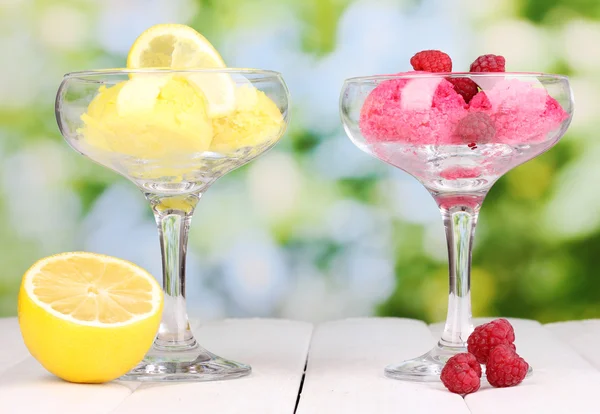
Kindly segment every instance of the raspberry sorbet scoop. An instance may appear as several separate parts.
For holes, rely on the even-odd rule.
[[[365,101],[361,111],[360,120],[361,131],[366,139],[371,142],[385,142],[390,141],[426,145],[451,143],[453,131],[460,120],[467,115],[467,106],[462,96],[456,92],[453,85],[443,78],[428,77],[415,72],[411,72],[412,78],[387,80],[383,82],[372,91]]]
[[[467,103],[463,96],[469,97],[474,89],[467,90],[457,89],[454,84],[441,77],[430,77],[419,72],[398,73],[412,77],[383,81],[367,96],[361,111],[359,125],[362,134],[369,143],[392,142],[416,145],[452,145],[474,143],[489,143],[514,145],[540,142],[545,141],[549,133],[559,128],[568,115],[556,100],[550,96],[544,88],[518,79],[499,80],[491,89],[479,92]],[[467,133],[472,139],[466,139],[455,134],[458,126],[464,127],[469,119],[478,119],[482,130],[481,137],[472,137],[473,133]]]

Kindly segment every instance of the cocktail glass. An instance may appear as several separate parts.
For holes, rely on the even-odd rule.
[[[217,179],[257,157],[272,147],[284,134],[288,118],[288,90],[280,74],[272,71],[245,69],[208,69],[188,70],[144,69],[138,70],[116,69],[72,73],[65,75],[57,94],[55,110],[59,127],[68,144],[81,154],[129,179],[142,191],[150,204],[156,220],[161,245],[165,304],[160,328],[152,348],[141,363],[121,379],[145,381],[205,381],[240,377],[251,373],[251,366],[220,357],[202,348],[192,334],[188,320],[185,298],[185,264],[188,233],[195,208],[202,195]],[[183,79],[199,85],[227,85],[222,95],[243,96],[243,104],[227,115],[219,114],[213,119],[196,119],[189,108],[201,104],[188,85],[185,90],[190,96],[177,95],[175,83],[171,95],[165,97],[163,112],[152,114],[152,108],[143,108],[158,92],[149,90],[166,84],[169,79]],[[96,107],[93,118],[90,104],[101,92],[120,84],[128,85],[127,96],[121,88],[117,99],[106,94],[100,111]],[[220,144],[196,151],[208,139],[218,132]],[[101,111],[113,111],[112,125],[104,124]],[[124,82],[138,78],[135,85]],[[219,91],[212,90],[212,96],[219,96]],[[116,125],[122,125],[122,129],[114,130]]]
[[[492,185],[506,172],[546,151],[556,144],[568,128],[573,112],[573,101],[568,79],[564,76],[528,73],[462,73],[430,74],[413,72],[395,75],[360,77],[346,80],[341,93],[341,117],[346,132],[355,145],[365,152],[410,174],[425,186],[439,206],[446,232],[449,261],[449,293],[447,318],[441,339],[433,349],[419,357],[386,367],[385,374],[392,378],[415,381],[438,381],[445,362],[453,355],[466,351],[466,342],[473,329],[471,318],[470,277],[472,243],[480,207]],[[480,91],[467,105],[453,87],[466,84]]]

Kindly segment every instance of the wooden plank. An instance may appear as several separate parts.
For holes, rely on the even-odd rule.
[[[534,369],[533,375],[518,386],[500,389],[492,387],[484,380],[479,391],[464,398],[472,414],[529,414],[534,413],[557,414],[571,413],[584,414],[599,413],[596,402],[598,389],[600,389],[600,376],[591,364],[583,358],[575,350],[559,339],[549,330],[536,321],[512,318],[508,318],[515,330],[517,352],[529,362]],[[443,324],[435,324],[429,327],[437,337],[443,328]],[[494,318],[478,318],[473,321],[477,325],[490,321]]]
[[[515,330],[515,344],[517,348],[517,352],[533,367],[534,371],[541,369],[549,370],[572,369],[593,369],[592,365],[573,349],[563,342],[557,339],[549,330],[544,328],[539,322],[531,320],[512,318],[507,318],[513,326]],[[440,323],[429,326],[436,339],[440,337],[444,325]],[[474,324],[479,325],[490,321],[496,318],[474,318]]]
[[[0,377],[0,412],[14,414],[42,413],[47,414],[69,414],[74,413],[97,414],[107,414],[116,408],[131,392],[130,386],[114,382],[100,385],[92,385],[74,384],[63,381],[47,372],[39,363],[30,356],[23,361],[6,370]]]
[[[593,320],[589,320],[554,323],[545,325],[545,327],[557,337],[567,344],[597,369],[600,370],[600,353],[598,349],[600,342],[600,318]]]
[[[316,329],[311,345],[308,369],[297,414],[346,413],[438,413],[442,407],[445,413],[472,414],[521,413],[543,412],[549,414],[570,412],[579,414],[598,413],[596,393],[600,386],[600,359],[594,351],[600,339],[600,320],[551,324],[543,326],[534,321],[510,319],[516,331],[518,352],[534,366],[534,375],[517,387],[497,390],[484,383],[480,391],[465,398],[447,392],[441,384],[411,383],[384,378],[383,371],[385,365],[419,355],[433,346],[442,327],[439,323],[428,327],[420,321],[390,318],[365,318],[326,323]],[[201,343],[216,353],[251,364],[255,370],[250,377],[229,381],[203,383],[147,384],[113,382],[102,385],[77,385],[64,382],[47,373],[28,353],[22,342],[16,319],[0,319],[3,347],[0,353],[0,413],[53,413],[122,414],[177,412],[183,414],[196,412],[283,414],[293,414],[313,326],[305,323],[276,320],[231,320],[202,325],[195,330]],[[490,319],[476,319],[480,323]]]
[[[22,340],[17,318],[0,318],[0,330],[2,341],[0,355],[0,373],[1,373],[10,367],[22,361],[30,355]]]
[[[31,356],[7,369],[0,376],[0,413],[22,413],[67,414],[83,412],[87,414],[140,413],[145,414],[175,412],[179,414],[206,412],[230,413],[293,414],[304,369],[312,331],[312,324],[279,320],[258,320],[231,320],[203,325],[195,330],[202,344],[212,351],[223,356],[251,364],[254,370],[250,377],[235,380],[199,383],[143,384],[117,381],[100,385],[69,384],[51,375]],[[8,330],[0,332],[14,336],[18,325],[7,321],[2,326]]]
[[[477,392],[466,396],[465,400],[472,414],[531,414],[535,413],[554,414],[598,414],[600,410],[598,406],[598,392],[600,388],[600,373],[594,370],[562,370],[558,369],[550,370],[535,370],[534,375],[518,386],[509,388],[491,388],[487,383]],[[560,354],[555,357],[560,358]]]
[[[211,351],[221,356],[250,364],[254,370],[250,376],[234,380],[197,383],[178,383],[170,384],[144,383],[115,410],[114,414],[189,413],[250,414],[293,414],[308,352],[312,330],[312,325],[306,323],[280,320],[255,319],[257,320],[229,320],[224,322],[205,324],[194,330],[201,344]]]
[[[370,414],[425,413],[468,414],[469,410],[461,397],[450,393],[440,384],[414,383],[389,379],[384,376],[383,370],[386,365],[404,360],[424,353],[434,345],[435,341],[428,328],[423,322],[408,319],[386,318],[367,318],[365,319],[350,319],[322,324],[317,327],[313,335],[306,374],[297,414],[312,414],[335,413],[353,414],[358,413]]]

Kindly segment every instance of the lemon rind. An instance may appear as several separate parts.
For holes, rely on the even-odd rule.
[[[165,34],[172,34],[191,41],[196,44],[202,46],[198,50],[202,53],[209,55],[211,59],[219,65],[212,67],[206,67],[210,69],[223,69],[227,67],[221,55],[208,39],[194,29],[186,25],[178,24],[159,24],[149,28],[137,37],[129,51],[126,64],[128,69],[139,69],[140,57],[144,50],[148,49],[150,44],[150,40]],[[228,104],[215,104],[209,101],[208,112],[210,117],[218,117],[225,116],[231,113],[235,110],[235,83],[229,74],[213,74],[223,79],[222,84],[227,86],[223,93],[229,97]],[[179,69],[202,69],[202,67],[170,67],[175,71]],[[202,86],[193,80],[194,75],[189,75],[190,81],[203,90]],[[128,76],[132,79],[138,75],[133,73]]]
[[[201,34],[194,29],[186,25],[180,24],[159,24],[149,28],[140,34],[136,39],[130,49],[127,59],[127,67],[131,69],[135,69],[139,67],[133,64],[133,56],[139,57],[136,61],[139,61],[139,58],[141,52],[146,49],[149,44],[150,43],[144,40],[151,34],[153,34],[155,38],[161,34],[170,34],[175,31],[183,37],[193,40],[196,43],[198,39],[202,39],[201,44],[206,47],[201,50],[206,51],[210,51],[210,55],[214,60],[222,65],[221,68],[225,68],[226,65],[222,57],[206,37]],[[138,51],[138,53],[132,55],[131,51]]]

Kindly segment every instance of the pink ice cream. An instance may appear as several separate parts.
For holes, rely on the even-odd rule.
[[[500,81],[491,89],[485,92],[479,92],[471,101],[469,110],[483,112],[489,115],[496,128],[496,134],[493,140],[494,142],[510,144],[520,144],[544,141],[548,133],[558,128],[568,115],[556,100],[550,96],[543,87],[536,87],[528,82],[513,79]]]
[[[461,95],[455,92],[453,85],[444,79],[431,77],[417,77],[409,79],[395,79],[383,82],[370,93],[362,108],[360,118],[360,130],[368,142],[388,142],[392,141],[423,145],[442,144],[449,140],[458,123],[468,112],[468,107]]]
[[[481,169],[474,167],[470,168],[466,168],[458,166],[454,167],[448,168],[439,173],[441,177],[447,180],[453,180],[465,178],[474,178],[478,177],[481,173]]]
[[[417,77],[409,79],[395,79],[383,82],[372,91],[365,101],[361,111],[359,127],[367,142],[395,142],[416,145],[438,145],[469,144],[457,133],[457,127],[460,121],[471,113],[480,112],[487,114],[495,130],[491,143],[520,144],[544,141],[550,132],[559,128],[568,115],[554,98],[550,97],[545,89],[517,79],[498,81],[491,89],[479,93],[471,100],[470,104],[466,104],[462,96],[457,93],[451,83],[441,77]],[[484,140],[489,143],[489,136]]]

